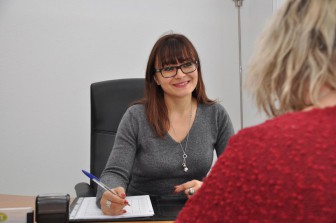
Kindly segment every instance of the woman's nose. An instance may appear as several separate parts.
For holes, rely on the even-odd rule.
[[[181,68],[177,68],[177,76],[176,74],[175,78],[181,78],[185,76],[186,75],[182,72]]]

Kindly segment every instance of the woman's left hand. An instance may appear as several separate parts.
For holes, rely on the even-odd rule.
[[[187,196],[188,198],[194,195],[201,186],[202,186],[203,182],[196,180],[192,180],[183,184],[174,186],[175,190],[173,191],[176,193],[184,192]]]

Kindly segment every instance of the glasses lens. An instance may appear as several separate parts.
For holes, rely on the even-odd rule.
[[[161,71],[163,77],[167,78],[175,76],[177,73],[177,69],[181,69],[183,73],[187,74],[193,72],[197,69],[197,64],[194,62],[188,62],[178,66],[174,66],[164,67]]]
[[[187,63],[186,63],[182,65],[181,64],[181,68],[182,72],[186,74],[186,73],[190,73],[196,70],[197,69],[197,65],[193,62],[189,62]]]
[[[172,66],[173,67],[164,67],[161,72],[164,77],[170,77],[175,76],[177,72],[176,73],[177,68]]]

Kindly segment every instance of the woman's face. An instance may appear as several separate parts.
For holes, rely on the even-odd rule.
[[[165,97],[178,98],[190,97],[192,93],[195,89],[197,85],[198,80],[198,76],[197,63],[191,60],[188,60],[182,63],[172,64],[165,65],[164,67],[160,67],[158,61],[156,61],[156,69],[163,69],[161,72],[159,71],[156,72],[154,78],[157,84],[161,86]],[[172,77],[168,77],[173,75],[176,74],[176,75]],[[164,74],[167,77],[163,77]],[[163,72],[163,75],[160,73]]]

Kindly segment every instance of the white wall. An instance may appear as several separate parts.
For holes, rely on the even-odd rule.
[[[241,9],[242,23],[241,27],[242,31],[242,48],[243,74],[243,78],[245,78],[246,72],[248,65],[249,59],[251,55],[254,48],[254,45],[260,33],[270,17],[271,17],[273,11],[273,7],[278,4],[279,4],[279,0],[268,1],[266,0],[245,0],[242,8]],[[258,111],[254,104],[254,101],[252,101],[252,97],[245,91],[243,91],[243,126],[245,127],[257,124],[266,119],[267,118],[265,114]]]
[[[229,112],[236,130],[240,129],[237,11],[232,0],[172,0],[168,1],[154,0],[60,0],[56,1],[44,0],[0,0],[0,158],[0,193],[12,194],[35,195],[45,193],[64,193],[75,194],[73,187],[77,182],[88,181],[82,173],[81,169],[89,170],[90,116],[89,85],[93,82],[126,77],[144,77],[147,58],[154,43],[164,32],[171,31],[184,34],[191,39],[198,50],[202,62],[204,79],[208,94],[211,98],[219,99]],[[243,62],[244,68],[247,63],[253,44],[265,21],[272,14],[272,2],[268,0],[245,0],[242,8],[243,48]],[[244,103],[244,126],[260,122],[264,118],[255,115],[255,109],[246,96]]]
[[[273,0],[273,12],[277,10],[283,3],[284,5],[285,0]]]

